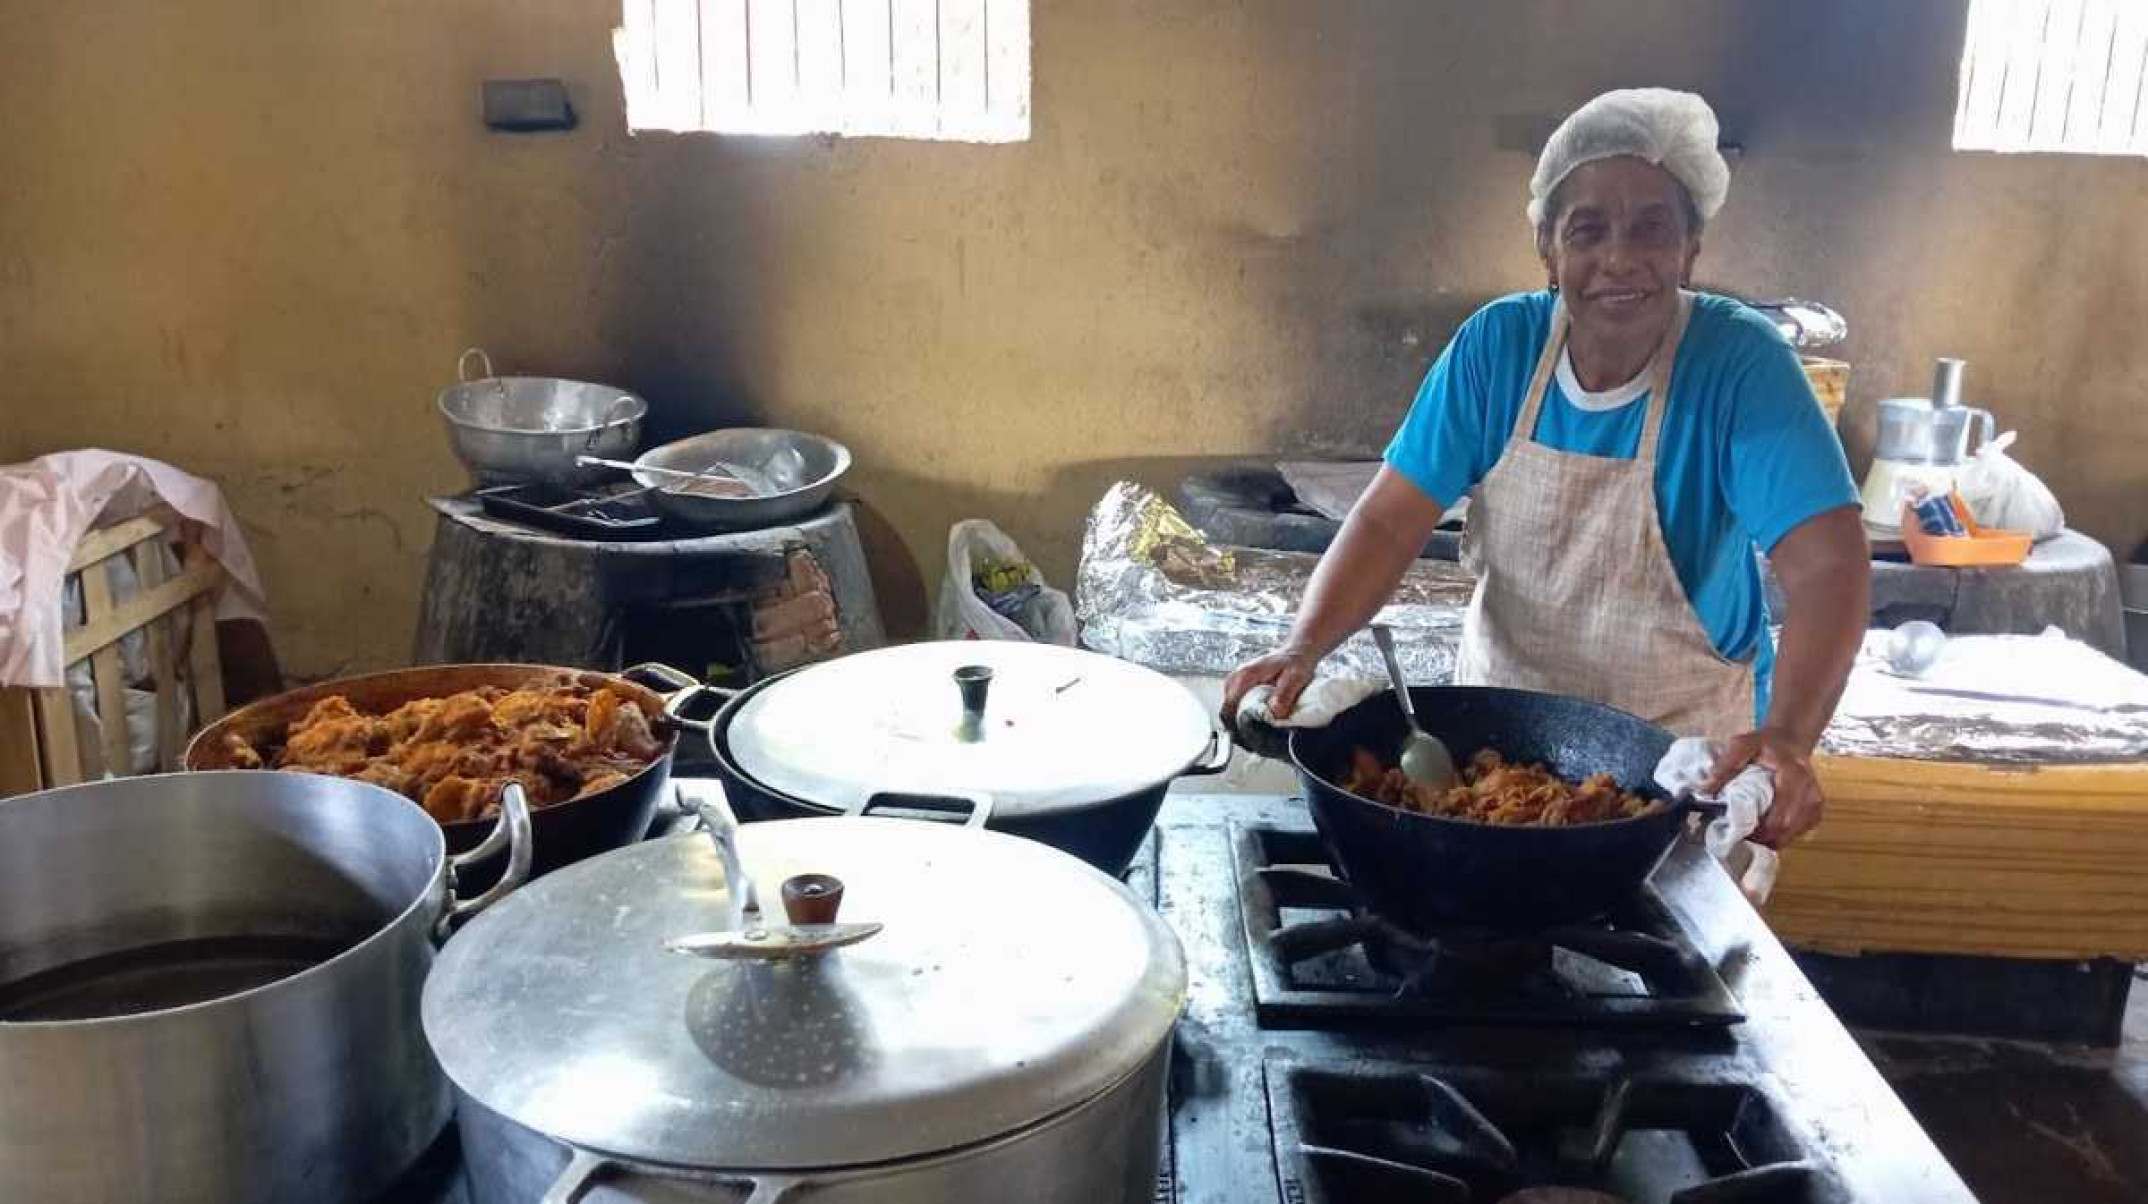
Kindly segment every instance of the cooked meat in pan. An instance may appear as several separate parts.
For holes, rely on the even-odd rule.
[[[1665,804],[1621,789],[1609,774],[1595,774],[1576,786],[1541,766],[1509,763],[1494,749],[1479,749],[1461,771],[1459,784],[1443,791],[1414,783],[1397,766],[1360,747],[1354,750],[1351,768],[1340,785],[1345,791],[1402,809],[1435,816],[1493,824],[1554,826],[1590,823],[1636,817],[1661,809]]]
[[[385,714],[363,713],[341,694],[323,698],[274,742],[257,747],[236,732],[225,735],[225,750],[233,767],[282,769],[349,777],[390,788],[420,803],[439,823],[453,823],[489,817],[498,812],[501,787],[510,779],[521,783],[533,807],[557,804],[616,785],[656,760],[664,747],[635,699],[608,687],[563,683],[511,690],[489,686],[444,697],[412,700]]]

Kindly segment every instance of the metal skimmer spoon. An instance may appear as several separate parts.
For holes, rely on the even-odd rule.
[[[1400,767],[1411,782],[1439,789],[1451,788],[1459,781],[1453,759],[1444,742],[1422,730],[1394,648],[1392,633],[1386,625],[1374,623],[1370,629],[1386,667],[1391,684],[1409,724],[1400,759]]]

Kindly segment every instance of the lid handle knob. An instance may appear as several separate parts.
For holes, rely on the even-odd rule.
[[[993,674],[991,666],[969,665],[954,669],[953,678],[961,694],[963,713],[957,737],[966,742],[975,742],[982,739],[984,732],[983,723],[987,697]]]
[[[843,900],[844,882],[832,875],[810,873],[789,877],[781,884],[780,893],[787,918],[792,925],[822,925],[835,923]]]

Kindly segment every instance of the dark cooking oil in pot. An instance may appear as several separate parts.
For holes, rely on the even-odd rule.
[[[103,1019],[161,1010],[219,999],[273,983],[333,959],[356,941],[299,935],[248,935],[163,942],[64,964],[0,986],[0,1022],[43,1022]]]

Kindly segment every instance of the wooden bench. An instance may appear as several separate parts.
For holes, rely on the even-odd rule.
[[[72,698],[67,688],[0,688],[0,796],[71,784],[90,778],[127,775],[133,769],[126,717],[128,686],[154,687],[156,769],[177,770],[187,735],[187,700],[197,728],[225,713],[223,676],[217,650],[214,595],[226,577],[190,525],[171,509],[160,507],[136,518],[90,532],[69,561],[68,578],[80,585],[85,621],[65,633],[65,665],[89,662],[103,739],[87,748],[78,739]],[[127,682],[119,641],[135,631],[145,632],[151,678],[138,683]],[[140,582],[140,590],[122,602],[112,597],[105,564],[124,557]],[[159,550],[167,545],[175,549],[180,567],[172,574]]]

